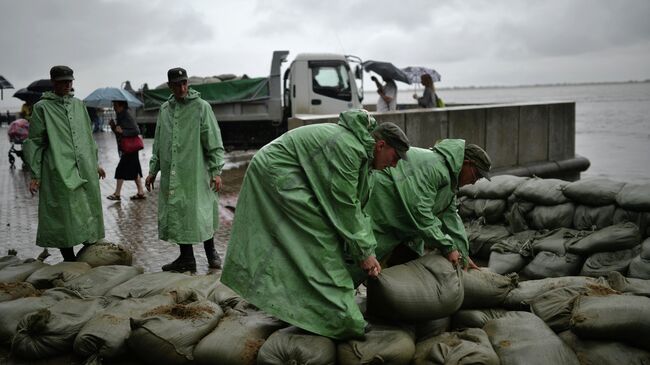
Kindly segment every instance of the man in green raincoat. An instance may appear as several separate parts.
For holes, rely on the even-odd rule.
[[[196,271],[196,263],[193,251],[193,244],[203,242],[209,268],[221,268],[221,260],[214,247],[214,234],[219,225],[218,204],[218,193],[222,185],[220,176],[224,161],[224,150],[219,127],[210,105],[202,99],[197,91],[188,88],[187,71],[179,67],[168,70],[168,84],[173,93],[161,107],[156,126],[152,155],[149,167],[149,173],[145,181],[146,189],[151,192],[157,173],[161,172],[161,179],[158,204],[158,230],[160,239],[178,244],[180,249],[180,256],[171,263],[163,266],[162,271]]]
[[[379,275],[380,267],[374,255],[375,242],[369,217],[362,210],[369,194],[368,180],[370,169],[381,169],[395,165],[408,149],[408,139],[394,123],[384,123],[377,127],[374,118],[364,110],[352,110],[341,113],[338,124],[319,124],[301,127],[287,132],[258,151],[253,158],[246,173],[237,205],[235,218],[221,281],[248,301],[264,311],[298,327],[325,336],[340,339],[363,336],[365,322],[354,300],[353,282],[345,264],[344,257],[351,256],[365,272],[372,276]]]
[[[34,194],[40,190],[39,196],[38,225],[36,241],[37,246],[59,248],[65,261],[75,261],[74,245],[85,243],[93,243],[104,237],[103,217],[98,176],[104,178],[105,172],[98,164],[98,149],[92,137],[91,124],[85,105],[71,94],[73,75],[73,70],[66,66],[53,66],[50,71],[54,92],[45,92],[39,102],[34,105],[28,138],[24,144],[24,155],[31,170],[30,192]]]
[[[412,258],[423,255],[425,245],[437,248],[454,264],[476,267],[469,257],[469,248],[467,236],[461,219],[457,212],[456,194],[459,187],[468,184],[472,184],[482,177],[487,177],[492,163],[486,152],[477,145],[467,144],[461,139],[445,139],[436,144],[432,149],[412,148],[407,153],[409,163],[398,163],[396,168],[384,170],[372,176],[373,190],[365,211],[373,219],[373,229],[377,242],[376,254],[379,261],[387,257],[402,243],[410,249],[399,251],[404,261],[404,256]],[[366,278],[364,273],[351,267],[356,284]]]

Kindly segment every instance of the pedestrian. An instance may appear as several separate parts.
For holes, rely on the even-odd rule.
[[[110,195],[106,199],[117,201],[121,200],[121,190],[124,180],[134,180],[137,188],[137,194],[129,198],[132,200],[141,200],[146,198],[142,184],[142,172],[139,157],[139,151],[127,153],[121,149],[121,139],[127,137],[138,137],[140,133],[139,127],[131,115],[128,110],[128,103],[125,101],[113,101],[113,107],[116,114],[116,121],[111,120],[109,124],[117,139],[118,152],[120,156],[120,160],[115,171],[116,186],[115,191]]]
[[[83,102],[72,96],[73,70],[66,66],[54,66],[49,70],[54,92],[45,92],[39,102],[34,105],[30,126],[29,135],[24,145],[24,155],[31,170],[31,179],[29,189],[32,194],[39,192],[38,224],[36,242],[38,246],[59,248],[65,261],[75,261],[74,246],[83,243],[93,243],[104,237],[104,227],[99,182],[99,178],[105,178],[105,172],[98,164],[98,150],[92,135],[89,117]]]
[[[419,107],[424,108],[434,108],[438,107],[440,108],[445,107],[445,105],[441,98],[439,98],[435,91],[434,83],[431,75],[427,74],[422,74],[420,78],[421,79],[421,83],[424,87],[423,97],[418,97],[417,93],[412,96],[417,100]]]
[[[157,121],[148,175],[144,183],[148,191],[152,191],[157,174],[161,173],[158,207],[158,230],[160,239],[178,244],[180,249],[180,256],[172,262],[162,266],[162,271],[196,271],[196,263],[193,251],[193,245],[203,241],[209,267],[216,269],[221,268],[221,259],[214,246],[214,234],[219,225],[218,202],[218,193],[222,187],[221,172],[224,162],[224,150],[219,127],[210,105],[202,99],[197,91],[188,88],[188,79],[186,70],[182,68],[172,68],[167,73],[168,85],[172,92],[168,100],[161,106]]]
[[[397,87],[395,83],[391,78],[383,77],[384,84],[382,85],[375,76],[371,76],[371,80],[375,82],[379,96],[377,103],[377,111],[380,112],[393,111],[397,110]]]
[[[466,267],[476,268],[469,255],[469,244],[462,220],[458,214],[456,194],[459,187],[476,182],[481,177],[489,178],[491,161],[486,152],[477,145],[467,144],[461,139],[445,139],[436,144],[432,149],[412,148],[407,153],[408,163],[399,162],[394,169],[387,169],[372,175],[372,194],[365,211],[372,218],[374,235],[377,241],[376,253],[378,260],[388,262],[388,266],[405,262],[424,254],[425,247],[438,249],[452,264]],[[354,276],[357,284],[365,278],[364,272],[356,270]]]
[[[301,127],[284,134],[262,148],[254,156],[247,170],[237,204],[235,217],[221,280],[246,300],[268,313],[295,326],[320,335],[341,339],[363,336],[365,321],[354,300],[354,286],[344,261],[349,256],[370,276],[377,276],[381,270],[374,253],[375,242],[369,217],[361,210],[368,198],[370,169],[383,169],[396,164],[409,148],[408,139],[396,124],[384,123],[377,127],[375,119],[364,110],[350,110],[340,114],[338,124],[318,124]]]

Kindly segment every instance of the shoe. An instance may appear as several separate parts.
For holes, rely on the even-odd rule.
[[[143,194],[137,194],[135,195],[130,197],[130,200],[142,200],[146,199],[146,196]]]
[[[172,262],[168,264],[162,266],[162,271],[184,272],[188,271],[192,272],[196,272],[196,262],[194,257],[190,258],[186,258],[181,256]]]
[[[120,201],[121,199],[120,195],[110,194],[112,195],[107,196],[107,199],[110,200],[116,201]]]
[[[215,250],[212,255],[207,255],[208,267],[212,269],[221,269],[222,267],[222,261],[219,255]]]

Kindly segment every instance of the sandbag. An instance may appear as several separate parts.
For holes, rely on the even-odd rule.
[[[532,229],[542,230],[545,229],[555,229],[564,227],[569,228],[573,226],[575,207],[574,203],[569,202],[563,204],[547,206],[541,205],[535,206],[535,208],[527,214],[527,218],[528,226]]]
[[[618,292],[612,289],[608,286],[600,285],[589,285],[581,287],[561,287],[542,293],[534,298],[531,302],[530,307],[532,312],[540,318],[552,329],[557,332],[566,330],[570,328],[570,320],[576,299],[582,295],[592,295],[596,296],[617,294]]]
[[[471,328],[463,331],[449,333],[444,333],[440,335],[418,343],[413,361],[413,365],[448,364],[471,364],[500,365],[500,360],[491,345],[488,336],[482,329],[475,328]]]
[[[285,323],[260,311],[249,308],[244,309],[227,309],[225,315],[216,329],[202,339],[197,345],[194,354],[197,363],[208,365],[214,364],[247,365],[255,364],[258,352],[268,337],[276,331],[286,326]]]
[[[464,291],[464,297],[461,308],[466,309],[499,307],[509,292],[518,285],[518,276],[514,274],[506,276],[494,273],[486,269],[471,269],[461,272]]]
[[[138,268],[129,266],[114,265],[108,266],[99,266],[92,269],[78,277],[71,280],[63,284],[64,287],[80,292],[83,296],[101,296],[114,287],[126,281],[143,272],[142,268]]]
[[[418,342],[431,337],[436,336],[448,331],[451,325],[451,317],[445,317],[435,320],[423,321],[416,323],[414,327],[415,331],[415,336],[416,342]]]
[[[639,253],[639,248],[638,246],[634,248],[610,252],[601,252],[590,255],[585,262],[580,272],[580,276],[589,276],[594,277],[605,276],[610,272],[614,271],[626,274],[631,260]]]
[[[314,365],[335,365],[337,360],[336,345],[331,339],[321,336],[306,332],[295,327],[289,327],[275,332],[266,340],[260,349],[257,358],[257,365],[264,365],[307,364]]]
[[[0,283],[0,302],[11,301],[20,298],[34,296],[38,295],[39,291],[31,284],[26,282],[20,282],[16,283]]]
[[[575,209],[573,220],[573,227],[579,230],[597,230],[613,225],[613,218],[616,207],[614,204],[596,207],[585,205],[577,205]]]
[[[211,294],[210,293],[209,299],[214,302],[223,306],[225,306],[223,303],[230,301],[230,300],[238,298],[240,296],[238,294],[228,287],[220,282],[219,282]]]
[[[4,256],[0,257],[0,270],[8,266],[10,266],[18,264],[22,262],[17,256],[13,255],[6,255],[8,256]]]
[[[589,235],[591,232],[577,230],[569,228],[559,228],[537,236],[532,243],[533,252],[538,253],[542,251],[552,252],[558,255],[565,255],[567,246]]]
[[[607,280],[611,288],[619,292],[645,296],[650,298],[650,280],[639,279],[633,278],[627,278],[618,272],[610,272],[607,276]]]
[[[577,241],[570,243],[567,247],[567,252],[583,255],[589,255],[598,252],[604,252],[628,249],[640,244],[641,238],[638,227],[634,224],[628,222],[607,227],[593,233]]]
[[[396,320],[415,321],[437,319],[447,317],[459,309],[463,301],[463,290],[459,267],[454,268],[447,259],[435,253],[431,253],[412,261],[385,269],[376,280],[368,280],[367,285],[367,312],[377,316]]]
[[[531,254],[531,246],[533,241],[537,234],[537,231],[527,230],[515,234],[499,241],[490,247],[491,251],[488,264],[489,270],[502,275],[519,271],[526,265]]]
[[[45,289],[60,285],[81,275],[91,269],[91,266],[83,262],[67,262],[60,262],[54,265],[42,267],[31,274],[26,280],[28,282],[34,285],[34,287],[41,289]]]
[[[220,285],[219,276],[212,274],[207,274],[203,275],[195,275],[184,278],[169,285],[165,289],[166,292],[175,291],[189,291],[195,293],[199,299],[206,299],[210,298],[213,291]]]
[[[189,278],[191,276],[185,274],[173,272],[166,272],[162,272],[146,273],[135,276],[109,290],[105,295],[122,299],[129,298],[140,298],[160,294],[164,294],[167,287],[183,279]]]
[[[8,266],[0,270],[0,283],[11,283],[22,282],[34,272],[40,269],[49,265],[37,260],[28,261],[28,260],[22,263]]]
[[[473,257],[477,257],[485,259],[489,258],[490,250],[491,246],[497,242],[510,236],[511,234],[505,226],[497,225],[483,225],[477,222],[475,222],[466,227],[466,231],[470,247],[470,255]]]
[[[577,275],[580,271],[583,264],[584,260],[581,256],[569,253],[562,255],[558,255],[554,253],[546,251],[539,252],[532,261],[525,266],[521,273],[524,277],[531,279],[539,279],[553,277],[560,277]]]
[[[165,294],[142,298],[132,298],[118,301],[110,305],[104,310],[93,317],[83,326],[74,340],[73,349],[76,354],[85,358],[91,357],[109,359],[122,355],[127,352],[126,340],[131,333],[130,318],[140,318],[143,313],[149,312],[158,307],[176,304],[179,300],[176,295]]]
[[[570,200],[564,195],[562,191],[569,182],[557,179],[550,179],[532,178],[520,184],[515,190],[514,194],[518,199],[532,202],[538,205],[545,205],[552,206],[566,203]]]
[[[533,314],[522,312],[520,317],[514,318],[503,318],[491,320],[482,328],[487,334],[494,349],[498,356],[502,365],[537,365],[559,364],[568,365],[580,365],[578,359],[572,350],[539,318]]]
[[[570,331],[563,331],[558,336],[576,353],[582,364],[607,365],[645,365],[650,364],[650,352],[619,342],[588,340],[580,338]]]
[[[625,183],[602,178],[587,178],[570,183],[564,187],[563,194],[572,200],[580,204],[595,206],[603,206],[613,204],[616,202],[616,197],[623,187]]]
[[[524,281],[519,283],[518,287],[510,291],[503,304],[504,308],[519,309],[527,309],[534,298],[541,294],[557,288],[568,287],[604,286],[607,287],[609,283],[603,278],[595,278],[580,276],[571,276],[569,277],[547,278],[544,279]]]
[[[650,212],[640,212],[622,209],[623,208],[616,208],[613,218],[613,225],[629,222],[636,224],[639,228],[642,235],[645,235],[645,237],[650,236]]]
[[[186,364],[195,359],[194,350],[197,343],[214,329],[223,315],[221,308],[214,303],[206,300],[199,300],[185,304],[181,303],[158,307],[146,313],[142,314],[141,318],[130,318],[131,334],[127,340],[128,347],[143,362],[149,364]],[[221,362],[213,358],[213,363],[221,363]]]
[[[626,295],[610,295],[608,296],[581,296],[576,301],[570,323],[572,332],[585,339],[594,339],[629,342],[650,351],[650,298],[642,296]]]
[[[455,313],[452,318],[452,328],[458,330],[458,329],[473,328],[483,328],[487,322],[493,319],[508,317],[515,317],[520,316],[521,313],[528,313],[526,312],[512,311],[501,308],[490,308],[492,309],[469,310],[460,310]]]
[[[515,233],[518,232],[525,231],[529,229],[527,220],[526,218],[529,212],[533,210],[535,206],[534,203],[514,200],[510,205],[510,206],[505,214],[505,218],[511,231]]]
[[[647,260],[650,260],[650,238],[646,238],[648,239],[644,240],[641,246],[640,257]]]
[[[633,184],[627,183],[616,196],[616,202],[621,208],[638,211],[650,211],[650,183],[640,184]]]
[[[108,242],[99,242],[94,244],[85,246],[77,253],[77,262],[85,262],[94,267],[110,265],[123,265],[128,266],[132,265],[132,253],[127,248],[122,245],[118,245]]]
[[[474,199],[478,198],[485,199],[506,199],[514,192],[516,188],[529,179],[528,177],[523,177],[511,175],[498,175],[491,178],[491,181],[486,179],[480,179],[475,183],[462,186],[458,191],[459,196],[467,196]]]
[[[630,262],[628,269],[627,275],[631,278],[646,279],[646,280],[650,279],[650,260],[643,259],[639,256],[635,256]]]
[[[491,251],[488,263],[488,269],[493,272],[504,275],[511,273],[515,273],[519,271],[529,263],[527,258],[517,253],[500,253],[495,251]]]
[[[469,218],[477,218],[484,217],[486,224],[495,224],[504,221],[504,216],[507,206],[506,200],[502,199],[465,199],[460,203],[462,207],[458,209],[463,212],[462,216]]]
[[[338,365],[384,364],[389,365],[411,364],[410,363],[415,353],[415,346],[413,334],[402,328],[373,324],[370,331],[365,334],[365,340],[351,340],[339,343],[337,348]]]
[[[47,309],[42,309],[24,316],[18,324],[16,333],[13,338],[12,345],[12,353],[26,359],[43,359],[71,352],[75,337],[86,322],[90,320],[94,315],[105,307],[109,303],[103,298],[71,298],[61,300]]]
[[[25,315],[47,308],[53,305],[58,300],[52,297],[45,296],[43,297],[28,297],[0,303],[0,343],[9,344],[16,332],[16,329],[19,322]]]

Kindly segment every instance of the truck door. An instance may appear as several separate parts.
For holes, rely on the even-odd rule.
[[[311,73],[309,95],[309,114],[337,114],[343,111],[355,107],[359,107],[353,101],[353,80],[350,79],[350,69],[347,62],[340,60],[318,60],[308,62],[308,67]],[[354,88],[356,92],[356,84]]]

